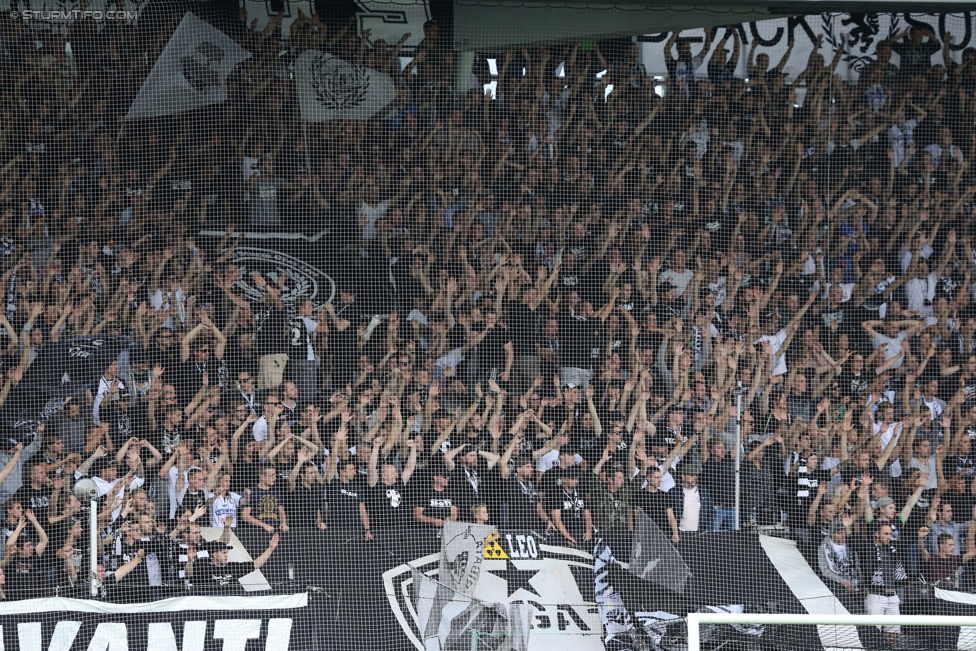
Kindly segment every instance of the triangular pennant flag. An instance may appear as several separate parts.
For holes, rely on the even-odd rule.
[[[149,74],[129,110],[126,119],[143,119],[182,112],[225,101],[227,97],[226,80],[233,68],[242,61],[251,57],[251,53],[239,47],[231,38],[191,13],[187,13],[168,42]]]

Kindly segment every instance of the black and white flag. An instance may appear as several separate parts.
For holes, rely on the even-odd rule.
[[[295,76],[302,119],[311,122],[319,122],[337,119],[353,119],[362,120],[371,118],[391,103],[395,97],[395,84],[388,75],[363,66],[351,63],[320,51],[306,50],[298,58],[295,65]]]
[[[473,594],[481,573],[484,549],[487,537],[497,532],[495,527],[491,526],[449,521],[444,523],[442,534],[442,548],[439,572],[440,580],[452,589],[469,595]]]
[[[251,57],[251,53],[238,46],[231,38],[191,13],[187,13],[166,45],[131,106],[126,119],[142,119],[178,113],[225,101],[227,97],[226,80],[235,66]]]
[[[679,594],[683,594],[688,580],[691,576],[691,572],[677,551],[660,529],[644,512],[639,510],[635,522],[635,532],[629,566],[629,571],[643,579],[659,585]]]

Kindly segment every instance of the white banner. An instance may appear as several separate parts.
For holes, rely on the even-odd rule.
[[[227,77],[236,65],[250,57],[251,53],[241,48],[229,37],[191,13],[187,13],[160,55],[129,110],[126,119],[143,119],[182,112],[225,101],[227,97],[226,84]]]
[[[819,36],[824,36],[819,51],[829,64],[839,46],[846,49],[837,71],[847,82],[856,83],[862,68],[873,60],[877,43],[916,25],[929,25],[942,40],[946,33],[951,34],[950,57],[958,63],[964,48],[976,46],[976,15],[963,12],[950,14],[817,14],[730,25],[739,35],[741,45],[734,75],[744,79],[747,75],[749,51],[754,41],[758,41],[754,55],[767,54],[771,66],[776,66],[787,52],[789,40],[794,39],[794,47],[783,69],[791,83],[805,68]],[[664,48],[672,33],[658,33],[642,37],[642,59],[649,75],[668,76],[666,61],[677,57],[677,47],[673,45],[670,54]],[[695,71],[695,78],[706,79],[708,62],[714,57],[728,28],[714,28],[714,38],[708,52],[702,52],[705,39],[705,30],[699,28],[680,31],[679,37],[690,41],[692,58],[700,58],[701,64]],[[731,37],[724,45],[726,60],[733,54],[733,42]],[[944,64],[942,49],[931,56],[932,64]],[[892,57],[892,63],[899,64],[899,57],[896,52]],[[846,43],[841,43],[841,34],[847,34]]]
[[[395,84],[389,76],[375,70],[351,63],[320,51],[306,50],[299,57],[295,64],[295,75],[302,120],[316,122],[338,119],[370,119],[395,99]]]

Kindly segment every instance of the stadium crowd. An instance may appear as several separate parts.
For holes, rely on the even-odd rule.
[[[120,122],[181,14],[97,33],[88,21],[56,37],[5,21],[3,133],[0,137],[3,402],[46,346],[90,333],[132,339],[127,355],[105,368],[100,383],[2,453],[3,598],[89,594],[84,509],[72,487],[90,478],[100,499],[99,595],[109,599],[151,599],[185,591],[240,590],[237,579],[258,568],[272,584],[327,585],[339,572],[328,549],[396,548],[412,537],[436,540],[445,521],[463,520],[540,533],[565,546],[591,547],[600,538],[625,561],[637,507],[680,549],[685,537],[732,527],[784,527],[850,612],[895,613],[912,579],[971,589],[976,509],[976,321],[974,267],[976,52],[962,52],[962,64],[932,65],[949,40],[918,28],[890,36],[854,85],[835,74],[842,50],[830,61],[814,51],[800,77],[788,85],[779,66],[750,50],[748,80],[732,76],[742,46],[735,30],[709,30],[704,52],[724,33],[707,65],[678,35],[668,42],[669,79],[648,78],[634,46],[604,53],[598,46],[498,52],[496,77],[480,58],[468,93],[454,89],[456,59],[437,23],[425,24],[423,43],[403,70],[395,46],[302,15],[283,44],[275,19],[260,33],[241,20],[215,23],[254,55],[233,71],[225,103],[148,122]],[[393,76],[397,101],[383,118],[302,126],[286,56],[314,46]],[[321,306],[291,290],[289,277],[244,276],[232,261],[241,231],[318,231],[328,228],[317,263],[338,280],[336,299]],[[741,460],[741,510],[735,514],[735,457]],[[228,562],[237,539],[253,561]],[[225,531],[216,541],[203,540],[201,526]],[[736,444],[737,394],[741,396],[741,446]],[[200,229],[222,230],[226,236],[205,242]]]

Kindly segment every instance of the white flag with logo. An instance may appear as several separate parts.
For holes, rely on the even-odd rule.
[[[302,120],[319,122],[337,119],[351,119],[362,120],[371,118],[391,103],[395,97],[395,84],[388,75],[363,66],[351,63],[320,51],[306,50],[298,58],[295,65],[296,81]]]
[[[128,112],[127,119],[141,119],[183,112],[225,101],[227,97],[226,80],[233,68],[252,54],[238,46],[231,38],[191,13],[187,13],[161,53]]]

